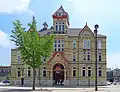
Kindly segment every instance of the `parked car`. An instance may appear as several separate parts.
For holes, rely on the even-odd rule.
[[[10,85],[10,81],[8,80],[4,80],[0,82],[0,86],[9,86]]]
[[[107,81],[107,85],[112,85],[110,84],[112,83]]]

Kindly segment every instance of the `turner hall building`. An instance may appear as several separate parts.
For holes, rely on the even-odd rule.
[[[80,86],[95,85],[95,54],[95,35],[93,31],[89,27],[86,22],[85,27],[79,28],[69,28],[70,23],[69,21],[69,17],[68,13],[64,10],[62,6],[52,15],[53,20],[53,24],[51,28],[48,28],[48,26],[46,22],[42,25],[44,25],[42,29],[38,31],[41,37],[48,34],[53,33],[57,34],[56,35],[54,45],[54,49],[51,53],[51,54],[50,58],[47,58],[43,57],[42,59],[43,65],[39,68],[41,69],[36,69],[36,86],[50,86],[63,84],[61,85],[66,86]],[[20,52],[16,49],[12,49],[11,52],[11,79],[15,85],[21,85],[21,79],[24,79],[24,84],[25,86],[30,85],[32,85],[33,69],[27,65],[23,63],[20,57]],[[97,71],[98,81],[98,85],[106,85],[106,36],[102,35],[103,34],[98,34],[97,37],[97,57],[98,67]]]

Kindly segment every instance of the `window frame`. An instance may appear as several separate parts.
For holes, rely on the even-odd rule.
[[[43,73],[43,77],[46,77],[47,75],[46,67],[44,67],[42,73]]]
[[[73,50],[74,49],[76,49],[76,40],[74,39],[72,43]]]
[[[84,65],[82,68],[82,77],[86,77],[86,69]]]

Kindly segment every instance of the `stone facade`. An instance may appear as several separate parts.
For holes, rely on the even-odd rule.
[[[53,15],[53,25],[50,29],[48,28],[46,23],[44,23],[44,28],[39,31],[41,37],[42,36],[52,33],[56,33],[55,41],[54,46],[54,50],[51,54],[50,58],[44,58],[42,59],[43,63],[42,67],[40,69],[36,69],[36,85],[47,86],[53,86],[54,82],[54,71],[57,71],[54,68],[55,65],[60,65],[63,67],[62,70],[64,72],[63,77],[64,77],[64,81],[63,82],[64,86],[81,86],[94,85],[95,81],[95,37],[93,32],[88,26],[86,22],[86,25],[82,28],[69,28],[69,17],[68,13],[64,11],[63,7],[61,6]],[[22,63],[22,60],[18,59],[20,58],[20,54],[18,50],[16,49],[12,49],[11,52],[11,71],[12,79],[10,80],[13,80],[15,85],[20,85],[21,79],[21,77],[23,77],[25,81],[25,83],[24,85],[28,86],[32,85],[32,74],[33,76],[32,69],[27,65]],[[106,85],[106,36],[99,34],[97,35],[98,45],[98,85]]]
[[[11,70],[11,66],[0,66],[0,81],[5,80],[7,76],[10,72]]]
[[[114,82],[120,82],[120,69],[117,68],[113,70],[113,74]]]

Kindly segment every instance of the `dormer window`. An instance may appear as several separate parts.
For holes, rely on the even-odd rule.
[[[62,16],[62,13],[58,13],[58,16]]]

